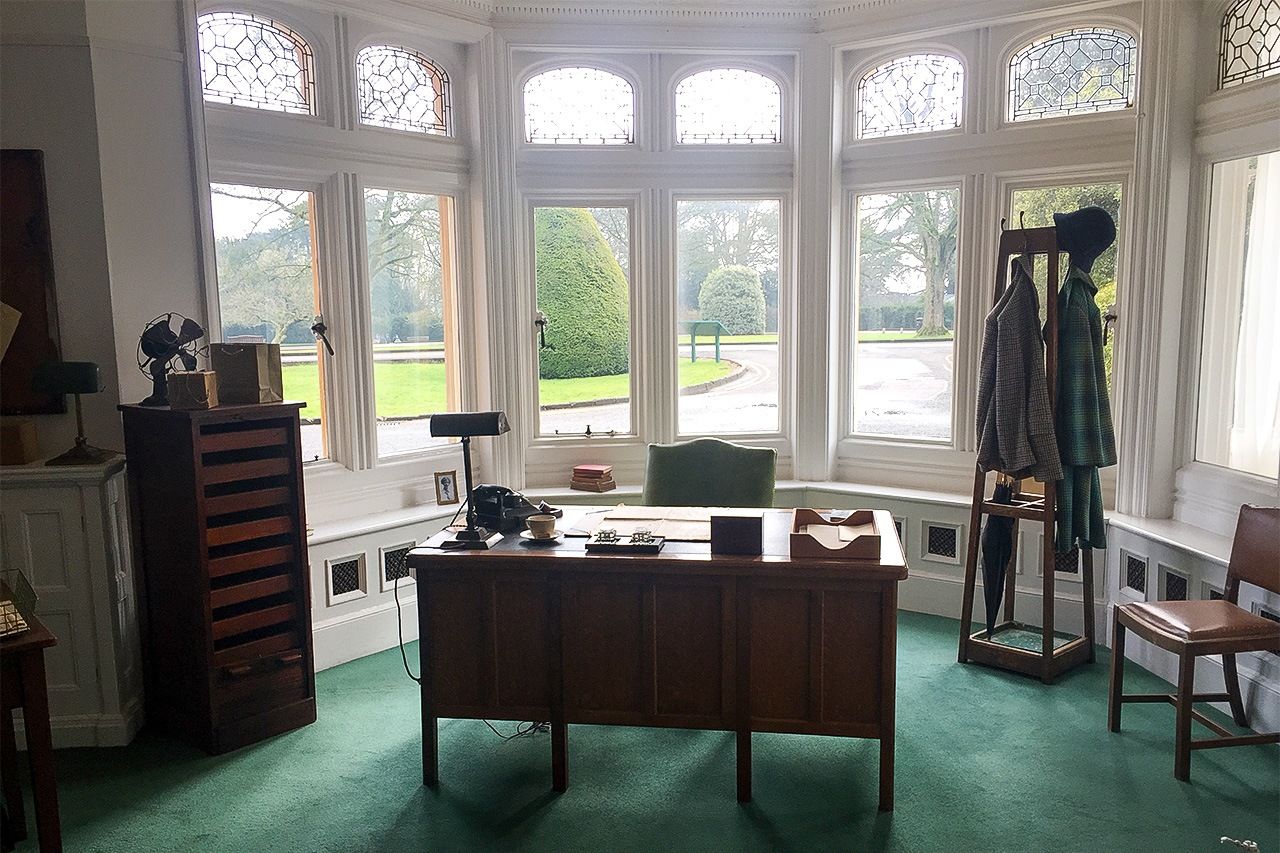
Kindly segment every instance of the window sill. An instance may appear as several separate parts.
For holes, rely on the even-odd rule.
[[[1229,560],[1232,542],[1231,537],[1221,535],[1175,519],[1152,519],[1113,513],[1106,518],[1108,525],[1142,536],[1201,559],[1226,567]]]
[[[315,525],[308,534],[307,541],[309,547],[397,528],[420,522],[452,518],[461,504],[442,506],[431,504],[378,512],[332,522]]]

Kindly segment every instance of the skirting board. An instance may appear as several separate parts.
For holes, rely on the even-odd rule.
[[[119,715],[99,714],[65,715],[51,717],[50,724],[54,749],[88,747],[117,747],[129,745],[145,720],[141,701],[135,700],[129,702]],[[15,716],[15,734],[19,749],[26,750],[25,731],[21,716]]]
[[[396,604],[393,600],[333,619],[313,623],[313,648],[317,672],[397,646],[399,641],[396,618]],[[402,590],[399,598],[404,639],[406,643],[416,640],[418,635],[415,585]],[[410,659],[410,666],[416,670],[417,660],[414,654]]]

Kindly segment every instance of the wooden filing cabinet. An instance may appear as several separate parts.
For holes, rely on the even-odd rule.
[[[147,722],[188,738],[214,754],[225,752],[315,721],[316,713],[299,421],[300,403],[224,406],[208,410],[176,411],[163,407],[122,406],[134,535],[145,588],[144,654]]]

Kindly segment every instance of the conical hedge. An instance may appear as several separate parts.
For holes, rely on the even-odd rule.
[[[539,208],[535,213],[536,274],[538,307],[551,321],[546,333],[548,347],[540,351],[540,378],[566,378],[620,374],[628,371],[629,308],[627,280],[592,215],[583,208]]]

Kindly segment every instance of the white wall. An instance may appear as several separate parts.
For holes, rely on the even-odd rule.
[[[122,429],[115,407],[119,400],[108,264],[92,68],[83,2],[6,2],[0,5],[0,32],[4,41],[0,54],[0,147],[41,149],[44,155],[62,358],[99,363],[107,391],[83,397],[87,434],[95,445],[122,448]],[[74,415],[34,416],[42,455],[53,455],[70,447],[75,434]]]
[[[196,212],[196,201],[183,48],[181,6],[176,0],[152,0],[143,4],[126,0],[94,0],[86,4],[94,84],[102,191],[120,393],[123,403],[136,402],[150,392],[150,381],[136,369],[136,344],[147,320],[172,310],[206,324]]]

